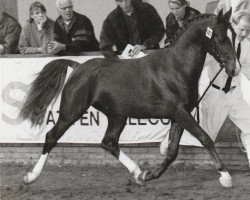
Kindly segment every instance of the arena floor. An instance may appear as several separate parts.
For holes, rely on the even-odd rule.
[[[213,199],[216,200],[250,200],[250,171],[236,170],[230,172],[234,180],[234,187],[230,189],[222,188],[218,180],[219,176],[215,170],[195,169],[191,167],[179,166],[170,169],[158,179],[148,182],[145,187],[141,187],[135,184],[132,177],[125,168],[108,166],[96,167],[91,166],[87,167],[65,166],[58,166],[46,165],[38,181],[30,185],[23,185],[22,180],[23,176],[33,167],[25,165],[18,165],[16,163],[0,165],[1,179],[1,188],[0,199],[3,200],[81,200],[161,200],[209,200]]]

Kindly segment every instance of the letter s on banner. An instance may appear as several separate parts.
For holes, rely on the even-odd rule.
[[[29,86],[21,82],[10,82],[3,88],[2,97],[3,101],[9,105],[14,107],[20,110],[22,106],[22,100],[17,94],[16,97],[18,99],[14,99],[11,95],[11,91],[14,90],[22,90],[26,95],[29,89]],[[11,118],[4,113],[2,111],[2,120],[6,123],[13,125],[18,125],[22,123],[22,122],[19,117],[18,119],[19,112],[17,113],[17,117],[13,119],[14,118]],[[4,107],[4,104],[3,105]]]

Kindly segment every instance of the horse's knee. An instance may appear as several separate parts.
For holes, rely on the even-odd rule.
[[[114,144],[114,142],[110,141],[106,141],[105,139],[103,140],[102,140],[101,144],[102,148],[103,148],[108,152],[112,154],[112,155],[118,159],[119,159],[120,150],[119,149],[118,144]]]

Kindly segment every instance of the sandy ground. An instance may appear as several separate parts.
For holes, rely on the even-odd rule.
[[[80,167],[72,166],[58,166],[46,165],[41,175],[37,181],[30,185],[25,185],[21,182],[23,177],[33,166],[21,165],[14,164],[5,164],[0,166],[1,174],[1,200],[100,200],[167,200],[212,200],[210,199],[218,200],[222,199],[229,200],[250,200],[250,171],[230,171],[234,181],[234,187],[230,189],[223,188],[218,181],[219,176],[215,170],[211,170],[195,169],[190,167],[178,166],[170,169],[158,179],[148,182],[144,188],[135,184],[132,177],[125,168],[108,166],[95,167],[91,166]]]

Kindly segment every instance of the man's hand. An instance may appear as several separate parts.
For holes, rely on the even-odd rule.
[[[133,50],[130,52],[130,56],[133,56],[131,57],[138,55],[140,51],[146,49],[146,46],[142,45],[135,45]]]
[[[0,54],[4,54],[5,52],[5,47],[4,46],[0,44]]]
[[[55,41],[53,41],[49,43],[47,47],[47,52],[50,53],[56,54],[57,53],[61,51],[66,49],[66,45]]]

